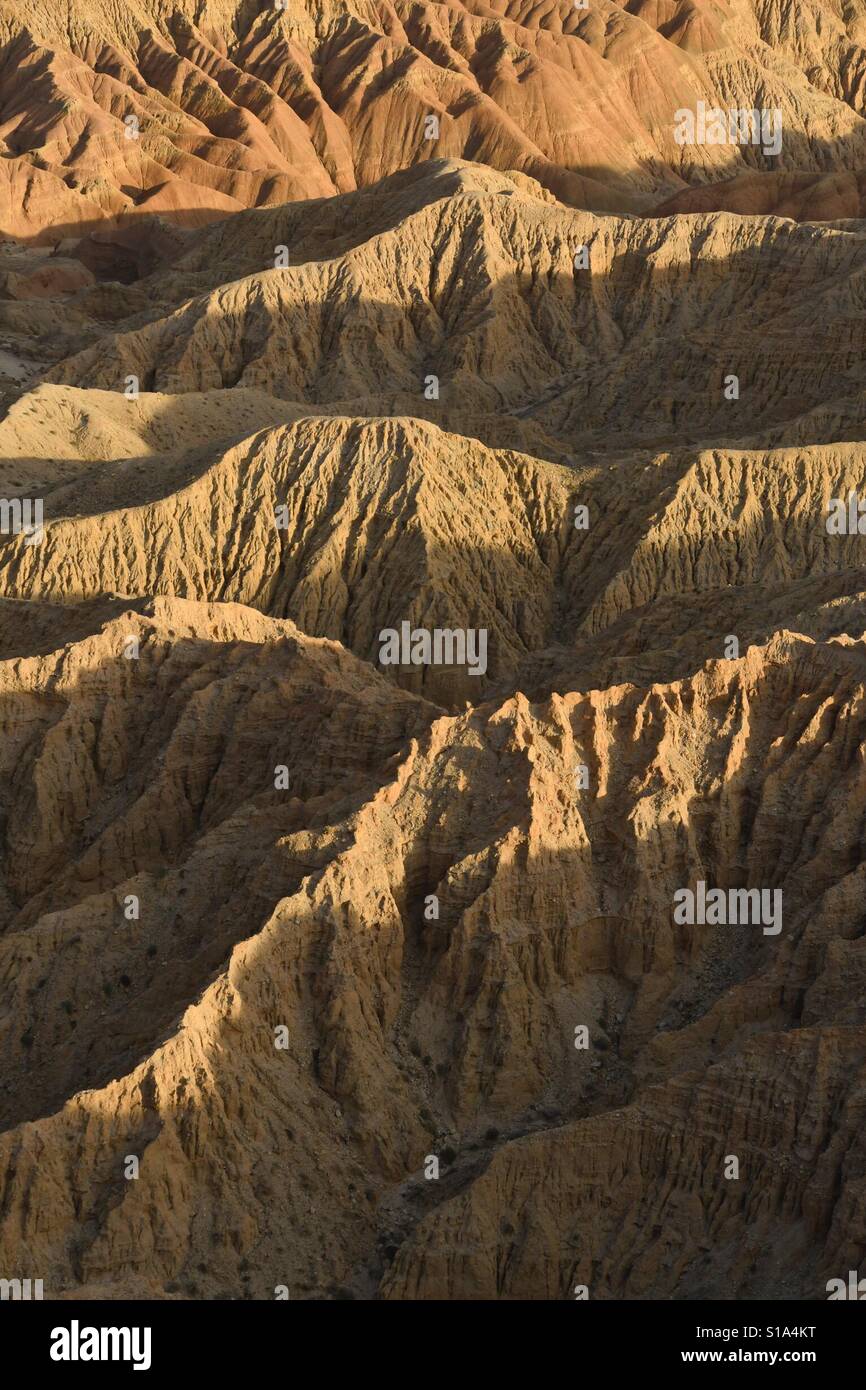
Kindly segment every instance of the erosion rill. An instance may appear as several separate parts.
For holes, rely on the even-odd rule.
[[[866,837],[866,96],[866,0],[656,0],[481,4],[475,0],[123,0],[0,0],[0,1296],[52,1300],[829,1300],[866,1297]],[[53,1359],[86,1358],[79,1321]]]

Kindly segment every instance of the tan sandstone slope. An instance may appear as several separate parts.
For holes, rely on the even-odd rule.
[[[1,955],[5,986],[2,1169],[7,1189],[1,1258],[47,1280],[52,1293],[269,1297],[283,1284],[296,1296],[568,1297],[576,1282],[595,1296],[820,1296],[825,1279],[857,1258],[866,1234],[863,1182],[862,870],[864,655],[862,643],[816,643],[788,633],[674,684],[553,696],[531,706],[522,695],[452,717],[385,682],[340,648],[245,608],[165,600],[93,614],[92,633],[58,651],[3,662],[3,814],[12,832]],[[784,930],[674,926],[672,892],[697,880],[784,887]],[[721,1177],[726,1154],[741,1162],[739,1183]],[[576,790],[576,762],[591,768],[591,791]],[[429,1154],[443,1163],[439,1183],[423,1178]],[[577,1026],[590,1028],[591,1048],[574,1050]],[[289,787],[274,788],[274,766],[290,767]],[[141,1163],[137,1182],[123,1178],[130,1155]]]
[[[540,0],[207,0],[0,0],[0,1276],[43,1279],[46,1298],[566,1299],[825,1298],[827,1282],[866,1261],[864,826],[866,787],[866,539],[858,524],[866,397],[866,0]],[[677,143],[676,111],[699,104],[779,110],[783,147]],[[699,884],[780,898],[773,924],[685,923],[674,914],[676,895]],[[386,664],[388,641],[402,630],[484,636],[476,661]]]
[[[600,0],[578,9],[568,0],[424,3],[406,0],[252,0],[128,0],[57,6],[52,0],[4,0],[0,7],[0,232],[30,241],[104,237],[106,227],[123,228],[143,246],[155,217],[191,228],[243,208],[345,192],[429,158],[462,157],[532,176],[568,204],[613,210],[647,210],[687,186],[717,184],[713,207],[739,206],[741,193],[727,190],[731,176],[764,171],[772,183],[749,211],[795,209],[794,216],[857,216],[856,174],[866,167],[863,80],[866,63],[866,10],[862,0],[634,0],[626,6]],[[675,113],[701,103],[722,109],[759,107],[781,112],[784,150],[767,155],[760,146],[680,145],[675,137]],[[776,181],[780,172],[811,178],[812,195],[793,199]],[[845,171],[851,192],[817,179]]]

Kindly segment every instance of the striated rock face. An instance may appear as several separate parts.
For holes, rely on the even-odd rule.
[[[218,0],[203,7],[197,0],[93,0],[72,9],[44,0],[4,0],[0,7],[0,233],[45,244],[124,227],[142,251],[148,232],[137,225],[158,216],[192,229],[241,209],[344,193],[431,158],[467,158],[530,176],[566,203],[611,211],[647,210],[680,190],[762,170],[811,179],[812,195],[763,195],[749,210],[807,217],[859,216],[852,192],[866,164],[863,94],[866,69],[866,8],[862,0],[666,0],[634,0],[626,6],[598,0],[583,10],[564,0],[531,7],[513,0],[494,8],[469,0],[435,4],[404,0],[332,0],[325,3]],[[677,113],[699,105],[722,110],[763,108],[778,112],[785,132],[781,151],[757,142],[683,144],[677,138]],[[739,210],[740,196],[723,193],[712,206]],[[846,192],[823,176],[844,172]]]
[[[568,1297],[575,1282],[599,1296],[820,1296],[823,1281],[856,1257],[866,1235],[862,1185],[863,985],[862,833],[866,654],[861,643],[815,643],[789,634],[675,684],[494,702],[452,717],[383,681],[338,647],[241,607],[162,601],[93,617],[94,632],[61,652],[5,662],[3,814],[9,826],[1,964],[8,1002],[3,1034],[6,1210],[2,1258],[50,1273],[53,1289],[107,1295],[182,1292],[269,1295],[278,1283],[314,1297],[337,1288],[392,1297]],[[727,889],[758,883],[783,893],[782,929],[675,925],[672,895],[698,878]],[[425,1155],[444,1154],[441,1182],[424,1182]],[[576,763],[590,767],[592,793],[575,789]],[[721,1177],[728,1154],[739,1157],[739,1183]],[[129,1154],[141,1162],[138,1182],[122,1176]],[[288,789],[273,786],[278,764],[291,768]],[[591,1048],[574,1048],[578,1026],[590,1028]]]
[[[866,520],[862,520],[866,241],[860,216],[866,7],[703,0],[573,6],[169,3],[0,3],[0,233],[0,373],[0,1276],[43,1279],[47,1298],[825,1299],[828,1281],[866,1262],[866,868]],[[775,166],[755,148],[676,143],[675,108],[760,101],[782,111],[786,152]]]
[[[398,176],[366,194],[244,214],[196,236],[170,272],[138,282],[128,316],[117,302],[112,324],[90,320],[89,345],[58,363],[0,422],[6,487],[44,498],[45,538],[0,537],[0,577],[7,597],[63,604],[114,593],[240,603],[345,645],[375,665],[384,628],[487,628],[487,668],[475,676],[431,665],[394,671],[402,685],[448,707],[483,696],[679,677],[726,653],[725,638],[763,643],[782,625],[815,637],[862,633],[862,537],[827,530],[832,504],[860,486],[864,461],[859,437],[866,342],[859,303],[866,245],[858,224],[842,230],[718,214],[651,221],[573,212],[494,172],[448,163]],[[290,248],[289,266],[261,268],[280,239]],[[574,268],[573,247],[588,247],[590,268]]]

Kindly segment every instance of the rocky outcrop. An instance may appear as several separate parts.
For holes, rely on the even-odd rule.
[[[859,642],[816,643],[790,634],[672,685],[558,696],[532,706],[521,696],[451,717],[384,682],[340,649],[243,608],[162,600],[109,618],[65,651],[3,663],[6,855],[2,969],[10,1003],[4,1022],[3,1263],[49,1274],[52,1295],[271,1295],[282,1284],[298,1297],[381,1291],[383,1297],[570,1297],[576,1283],[596,1296],[821,1296],[822,1281],[854,1258],[864,1239],[858,1094],[864,1054],[860,837],[865,656]],[[677,924],[674,894],[700,880],[725,889],[756,885],[782,895],[775,926]]]
[[[866,164],[863,106],[866,21],[861,0],[853,3],[687,0],[620,5],[600,0],[581,10],[563,0],[532,9],[510,3],[499,12],[469,0],[442,5],[338,0],[322,5],[250,5],[233,0],[202,7],[191,0],[138,0],[123,7],[92,0],[74,16],[43,0],[0,5],[0,71],[4,92],[0,132],[0,233],[39,242],[86,236],[109,222],[121,230],[152,214],[193,229],[236,210],[343,193],[432,158],[467,158],[532,177],[564,203],[614,212],[645,211],[682,189],[763,170],[808,177],[844,173],[850,178]],[[785,131],[782,151],[754,142],[682,144],[677,137],[677,112],[710,108],[777,110]],[[851,203],[826,187],[818,197],[801,200],[790,215],[836,217]]]
[[[864,241],[861,224],[813,187],[857,178],[863,25],[858,7],[695,2],[498,13],[473,5],[265,7],[88,1],[88,13],[0,5],[0,74],[26,73],[30,95],[11,82],[0,116],[19,242],[0,250],[0,1272],[42,1280],[49,1298],[815,1298],[866,1257],[863,1132],[866,569],[861,531]],[[781,105],[800,165],[777,176],[741,150],[729,188],[770,190],[760,209],[713,210],[731,151],[690,151],[668,139],[670,102],[733,99],[745,89]],[[417,153],[430,105],[441,115],[440,148]],[[55,245],[43,217],[60,180],[54,215],[71,221]],[[117,134],[138,113],[140,140]]]

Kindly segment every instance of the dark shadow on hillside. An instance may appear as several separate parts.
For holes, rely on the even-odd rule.
[[[303,646],[274,634],[271,645],[178,637],[168,645],[150,625],[146,606],[124,603],[130,623],[119,623],[118,603],[91,614],[90,632],[112,619],[116,655],[69,684],[58,673],[5,700],[8,725],[19,730],[28,708],[31,757],[60,738],[66,749],[53,804],[43,798],[38,767],[25,756],[4,776],[0,944],[6,958],[7,1006],[16,1020],[6,1033],[0,1125],[4,1129],[58,1109],[74,1092],[106,1084],[156,1048],[225,962],[232,947],[261,926],[282,896],[290,896],[336,852],[343,824],[375,794],[410,735],[420,735],[438,710],[397,693],[343,653],[306,658]],[[75,782],[89,728],[115,726],[113,765],[94,768],[101,792]],[[128,632],[142,633],[139,658],[124,656]],[[289,789],[275,790],[275,770],[289,768]],[[62,809],[68,798],[76,800],[75,822],[66,822]],[[370,721],[376,725],[376,741],[362,737]],[[77,615],[82,632],[89,615]]]
[[[375,663],[379,630],[403,622],[490,628],[493,659],[485,684],[419,675],[408,683],[447,705],[504,691],[518,670],[531,690],[544,689],[546,655],[533,671],[534,653],[574,643],[599,678],[671,678],[721,655],[728,631],[745,645],[781,625],[814,632],[812,607],[860,590],[864,538],[828,536],[822,483],[805,473],[804,446],[863,437],[859,403],[866,389],[866,318],[855,308],[866,265],[866,238],[833,236],[818,259],[811,229],[775,223],[769,242],[720,260],[682,258],[663,269],[633,248],[615,252],[608,271],[544,275],[527,267],[496,282],[473,278],[471,219],[450,277],[428,289],[404,308],[344,290],[340,277],[315,300],[305,293],[304,266],[269,272],[240,300],[195,299],[160,304],[53,371],[54,379],[119,393],[129,371],[141,372],[141,391],[160,393],[152,421],[130,411],[130,429],[177,440],[178,450],[100,462],[45,494],[47,539],[29,550],[17,536],[0,539],[0,572],[6,597],[64,604],[121,592],[245,603],[348,646]],[[445,440],[429,431],[415,477],[411,417],[451,432],[456,450],[468,439],[530,457],[478,463],[480,478],[451,476],[426,523],[417,516],[419,488],[433,485]],[[342,438],[317,457],[314,428],[294,453],[288,431],[272,459],[258,456],[281,411],[351,417]],[[357,492],[358,456],[373,417],[384,417],[388,438],[375,486]],[[826,495],[858,485],[856,451],[827,451]],[[491,542],[491,485],[508,466],[514,480],[500,501],[516,550]],[[723,507],[706,492],[694,471],[700,454],[704,471],[723,470],[736,480]],[[171,501],[202,481],[207,492],[200,526]],[[247,424],[221,438],[227,407],[247,387],[264,394],[244,396]],[[766,462],[764,481],[735,450],[791,450]],[[561,652],[548,680],[589,679]],[[293,525],[279,536],[267,520],[280,503],[292,503]],[[97,429],[97,404],[82,396],[80,434]],[[573,508],[588,506],[589,530],[574,530]],[[324,574],[337,596],[332,604],[315,600]],[[423,398],[428,373],[439,376],[439,400]],[[644,622],[663,624],[658,637],[630,634]],[[240,446],[227,479],[220,474],[222,457]],[[738,377],[739,398],[725,399],[728,375]],[[571,215],[564,211],[555,237],[567,239]],[[709,232],[693,229],[697,257]],[[96,537],[76,556],[85,528]],[[38,397],[24,403],[38,422]],[[545,471],[545,460],[571,467]],[[205,431],[212,442],[190,448]]]
[[[682,715],[703,783],[670,818],[629,813],[670,788],[641,780],[660,752],[669,692],[628,692],[603,733],[616,743],[607,790],[585,807],[583,838],[555,845],[566,802],[544,808],[551,825],[508,859],[490,847],[513,825],[525,832],[532,762],[501,719],[488,729],[496,771],[480,777],[476,743],[447,742],[425,814],[402,847],[360,846],[356,879],[336,877],[330,912],[303,910],[253,946],[233,977],[238,1008],[219,1017],[198,1085],[214,1104],[206,1116],[182,1093],[157,1099],[158,1068],[142,1083],[143,1111],[105,1116],[98,1170],[86,1166],[73,1126],[51,1150],[77,1199],[56,1234],[55,1287],[141,1276],[191,1293],[268,1298],[287,1277],[298,1297],[381,1290],[391,1268],[425,1267],[417,1225],[481,1180],[498,1150],[614,1116],[603,1149],[626,1166],[599,1179],[593,1199],[553,1209],[565,1249],[543,1268],[553,1297],[584,1277],[607,1297],[823,1297],[823,1280],[863,1261],[863,1242],[841,1231],[864,1156],[857,1098],[864,1026],[859,947],[863,823],[861,657],[802,644],[741,696],[721,692],[702,724]],[[186,334],[207,316],[194,304],[147,361],[146,390],[171,390],[184,362],[226,391],[264,381],[276,398],[359,415],[418,415],[462,435],[584,469],[578,493],[594,518],[581,553],[567,504],[546,518],[531,485],[514,507],[537,506],[520,556],[411,535],[404,552],[449,577],[465,565],[479,587],[449,620],[497,627],[497,697],[532,650],[579,638],[577,681],[671,679],[719,657],[729,623],[746,640],[865,589],[855,537],[833,549],[816,506],[814,548],[779,557],[790,517],[760,514],[724,535],[724,565],[701,572],[685,523],[666,553],[684,591],[663,591],[586,639],[577,631],[685,478],[699,447],[745,444],[769,433],[796,446],[841,437],[831,400],[850,404],[853,434],[865,333],[856,295],[866,256],[846,239],[833,276],[804,232],[783,228],[782,275],[769,247],[662,271],[632,250],[615,256],[608,276],[545,278],[529,270],[469,294],[456,273],[433,305],[405,313],[360,295],[288,305],[316,350],[300,363],[277,341],[268,367],[268,305],[246,308],[219,360]],[[360,712],[343,723],[349,698],[310,678],[287,690],[249,665],[222,704],[246,645],[175,641],[183,679],[173,688],[162,649],[122,694],[101,669],[74,725],[59,667],[34,702],[7,691],[0,712],[11,738],[2,818],[6,944],[15,933],[6,1123],[40,1116],[146,1061],[243,941],[351,844],[344,824],[369,802],[438,713],[383,686],[365,703],[373,670],[352,663]],[[38,619],[11,612],[4,653],[47,653],[87,628],[90,607],[111,617],[131,515],[201,477],[215,458],[195,449],[179,458],[108,461],[52,494],[71,526],[22,570],[19,538],[3,540],[4,593],[59,605]],[[292,617],[302,579],[348,589],[333,635],[373,662],[372,633],[388,619],[411,616],[405,589],[363,580],[385,558],[372,540],[356,573],[321,565],[328,514],[288,537],[267,574],[250,577],[248,475],[242,471],[233,529],[211,537],[215,579],[200,591],[153,546],[146,590],[251,604]],[[674,929],[671,895],[704,874],[715,885],[783,887],[791,896],[782,937]],[[118,1167],[129,1148],[150,1154],[167,1134],[188,1224],[167,1203],[139,1208]],[[494,1252],[506,1295],[524,1244],[507,1189],[489,1247],[455,1243],[456,1296],[473,1296],[471,1259]],[[126,350],[107,337],[77,384],[119,389]],[[75,521],[101,532],[89,572],[64,571]],[[59,1169],[17,1157],[33,1210]],[[739,1186],[713,1180],[732,1140],[753,1160]],[[723,766],[720,727],[732,709],[742,722],[738,764]],[[814,619],[822,634],[863,628],[858,598],[841,625],[830,611]],[[299,781],[288,796],[257,790],[282,760]],[[467,691],[439,673],[418,688],[455,704]],[[441,1189],[419,1177],[427,1150],[444,1153]],[[510,324],[505,348],[481,360],[496,315]],[[289,1025],[291,1082],[271,1043],[277,1025]],[[441,365],[441,401],[424,403],[418,382]],[[123,921],[122,898],[141,887],[141,921]],[[424,923],[423,903],[435,891],[445,904],[438,922]],[[568,691],[573,676],[554,670],[532,678]],[[592,1048],[576,1055],[573,1027],[590,1024]],[[723,401],[725,372],[741,376],[740,400]],[[164,777],[182,807],[150,794]],[[205,700],[201,660],[221,694]],[[176,738],[182,702],[195,713]],[[479,741],[489,708],[471,715]],[[162,425],[180,411],[166,398]]]
[[[347,858],[323,899],[287,905],[275,930],[255,935],[297,885],[269,852],[255,893],[237,865],[257,861],[263,825],[222,822],[224,912],[237,918],[235,939],[255,937],[232,969],[233,1006],[216,1016],[189,1095],[165,1093],[160,1063],[149,1068],[145,1109],[105,1116],[96,1158],[83,1159],[73,1130],[53,1141],[53,1167],[41,1177],[23,1153],[9,1183],[49,1181],[74,1164],[78,1208],[56,1230],[53,1292],[82,1283],[144,1279],[191,1296],[272,1298],[275,1284],[289,1283],[293,1297],[371,1296],[392,1270],[425,1258],[417,1227],[468,1191],[502,1149],[510,1153],[509,1182],[517,1184],[532,1139],[573,1145],[576,1189],[552,1167],[549,1194],[563,1238],[549,1247],[540,1286],[528,1288],[520,1269],[537,1224],[515,1221],[510,1189],[496,1200],[486,1246],[468,1228],[446,1244],[455,1274],[447,1296],[567,1297],[574,1281],[590,1283],[593,1297],[818,1297],[843,1258],[857,1265],[866,1251],[837,1227],[853,1188],[842,1175],[825,1203],[827,1146],[843,1146],[850,1172],[858,1173],[864,1139],[856,1105],[857,1070],[865,1053],[863,999],[852,1002],[841,962],[866,927],[863,912],[840,918],[833,894],[861,862],[862,779],[836,744],[834,792],[845,796],[850,814],[831,821],[805,730],[829,695],[826,682],[805,683],[792,721],[786,673],[772,670],[753,685],[739,758],[714,795],[697,786],[677,819],[642,823],[628,810],[653,792],[636,792],[633,774],[663,756],[669,711],[660,695],[648,711],[637,692],[623,694],[620,711],[629,760],[612,760],[605,792],[582,798],[584,840],[532,852],[527,840],[533,771],[527,745],[502,747],[501,727],[472,716],[473,733],[442,748],[442,771],[467,776],[465,791],[449,799],[435,770],[427,771],[425,813],[396,851],[369,864],[372,893],[358,877],[369,851],[346,837],[332,848]],[[677,926],[671,917],[674,892],[702,877],[715,886],[783,888],[784,930],[769,937],[757,926]],[[184,958],[186,935],[214,936],[213,907],[190,902],[182,924],[164,901],[157,925],[168,956],[162,987],[191,990]],[[141,1155],[141,1184],[160,1183],[162,1141],[181,1175],[182,1208],[147,1202],[147,1239],[116,1241],[137,1222],[140,1186],[119,1180],[123,1154]],[[93,1086],[147,1059],[158,1038],[147,1036],[100,1071],[78,1056],[66,1084]],[[101,953],[84,940],[65,976],[75,999],[97,987]],[[298,727],[294,751],[311,768],[334,715],[318,703],[312,728]],[[833,691],[855,745],[866,738],[857,676]],[[57,1080],[58,1048],[31,1049],[30,1095],[46,1095]],[[471,1267],[481,1257],[501,1272],[501,1285],[478,1290]],[[294,829],[290,809],[271,796],[269,835]],[[350,815],[369,788],[338,795],[329,812]],[[726,1184],[719,1172],[732,1148],[743,1164],[740,1181]],[[512,862],[496,848],[512,827],[525,837]],[[153,997],[135,975],[128,990],[152,1017]],[[427,1153],[443,1156],[440,1183],[422,1178]],[[137,699],[116,709],[137,741]],[[5,1241],[14,1268],[28,1260],[11,1230]],[[782,1269],[775,1253],[781,1236],[799,1255]],[[35,1028],[50,1031],[64,1012],[41,1009]],[[274,1027],[288,1028],[289,1054],[274,1052]],[[584,1147],[604,1123],[619,1140]],[[442,902],[436,922],[423,917],[430,892]],[[575,736],[586,739],[585,711],[573,711]],[[574,1048],[576,1025],[589,1028],[589,1048]],[[617,1232],[645,1216],[623,1247]],[[310,1263],[307,1247],[318,1236],[323,1257]],[[772,751],[781,736],[791,745],[787,761]],[[288,704],[284,727],[292,731],[300,708]],[[106,1265],[108,1217],[116,1251]],[[541,1197],[548,1192],[544,1170],[533,1184]],[[369,1006],[352,1008],[360,989]]]

